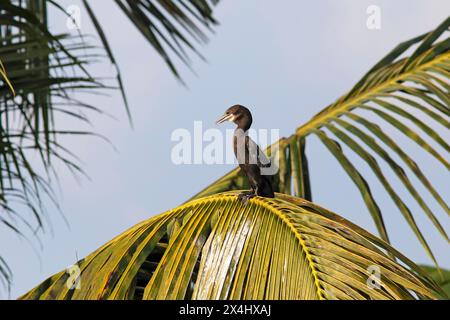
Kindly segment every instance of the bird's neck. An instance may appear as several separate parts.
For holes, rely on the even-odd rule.
[[[243,128],[238,126],[235,130],[234,135],[235,136],[243,136],[248,135],[248,129]]]
[[[250,129],[252,122],[252,120],[251,115],[244,115],[235,120],[235,124],[237,125],[237,129],[239,129],[245,132],[246,132]]]
[[[251,123],[245,122],[239,122],[238,124],[237,122],[237,126],[236,130],[242,130],[243,132],[247,132],[249,129],[251,125]]]

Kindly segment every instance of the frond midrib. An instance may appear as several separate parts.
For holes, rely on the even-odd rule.
[[[304,240],[299,232],[295,227],[283,213],[275,207],[264,201],[259,198],[252,199],[256,204],[265,208],[269,211],[276,214],[276,216],[282,220],[291,230],[299,241],[303,252],[307,260],[309,268],[310,268],[313,279],[314,277],[314,282],[317,289],[317,293],[320,300],[325,300],[322,294],[322,290],[320,284],[320,280],[311,255]],[[277,200],[285,202],[284,200],[279,199]]]

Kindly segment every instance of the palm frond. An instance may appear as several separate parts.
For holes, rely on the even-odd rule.
[[[382,212],[371,191],[372,183],[367,180],[348,156],[342,145],[362,159],[370,168],[395,204],[432,260],[437,263],[432,251],[406,202],[391,184],[391,179],[387,178],[380,163],[385,162],[429,219],[444,239],[449,242],[448,236],[435,214],[413,181],[412,176],[426,189],[445,213],[450,216],[449,207],[439,191],[433,185],[416,162],[413,155],[407,154],[386,129],[391,126],[437,160],[446,170],[450,169],[447,159],[450,148],[444,136],[450,127],[449,81],[450,77],[450,40],[448,36],[450,17],[433,31],[400,44],[378,63],[346,94],[320,112],[309,121],[297,129],[294,135],[280,141],[268,151],[279,159],[279,174],[273,178],[278,190],[311,200],[311,192],[305,146],[306,137],[316,135],[342,167],[359,190],[364,201],[382,239],[389,242]],[[199,193],[194,198],[202,197],[222,191],[248,188],[248,183],[243,177],[239,169],[235,169]],[[430,143],[426,141],[430,139],[448,155],[444,156]],[[427,124],[426,117],[438,123],[436,127]],[[408,124],[408,120],[417,127],[417,130]],[[397,156],[401,161],[394,160],[393,155]],[[404,55],[409,51],[413,52],[408,56]]]
[[[444,291],[445,295],[443,295],[439,298],[446,299],[450,299],[450,270],[442,269],[438,269],[434,267],[430,266],[423,265],[419,265],[420,268],[424,270],[427,275],[433,280],[435,281],[435,283],[441,287],[442,291]]]
[[[7,72],[1,60],[0,61],[0,81],[1,79],[4,83],[2,86],[5,84],[10,88],[12,94],[15,95],[15,92],[14,88],[11,83],[7,75]]]
[[[194,44],[205,44],[208,40],[207,33],[212,31],[212,27],[218,23],[213,16],[212,6],[217,4],[219,0],[182,0],[178,1],[168,0],[141,0],[137,1],[125,0],[114,0],[116,4],[120,9],[139,31],[147,41],[157,52],[177,78],[181,80],[180,76],[173,58],[173,55],[185,65],[190,67],[191,63],[189,56],[188,51],[192,52],[202,59],[204,59]],[[111,58],[113,55],[100,22],[90,4],[90,0],[82,0],[85,6],[91,19],[107,50]]]
[[[76,156],[59,143],[59,137],[66,134],[80,135],[89,134],[89,132],[78,132],[69,128],[61,129],[55,119],[69,118],[86,123],[89,121],[85,112],[103,112],[103,110],[77,100],[76,93],[81,92],[95,93],[101,90],[118,88],[115,84],[111,85],[105,80],[101,81],[87,72],[87,65],[104,57],[104,51],[86,42],[82,37],[65,34],[53,34],[47,27],[47,1],[3,1],[0,7],[0,42],[1,76],[9,76],[1,84],[0,91],[0,223],[21,236],[28,234],[36,235],[49,224],[44,205],[44,198],[49,200],[57,207],[51,185],[51,181],[58,178],[54,168],[54,163],[62,163],[75,174],[83,174]],[[9,273],[2,267],[0,277],[7,282]],[[28,217],[27,212],[31,212],[34,221]],[[15,92],[11,92],[11,83],[13,83]]]
[[[308,201],[279,193],[275,199],[255,198],[245,205],[237,199],[236,191],[196,200],[149,219],[133,227],[109,242],[79,262],[79,289],[75,290],[70,281],[71,275],[63,271],[51,277],[25,295],[20,299],[410,299],[423,298],[434,299],[441,291],[416,265],[383,241],[335,214]],[[397,263],[388,253],[400,260],[402,264]],[[372,269],[379,270],[378,276],[374,276]]]

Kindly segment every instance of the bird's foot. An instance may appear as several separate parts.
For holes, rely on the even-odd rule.
[[[248,201],[253,198],[256,197],[256,194],[251,194],[247,195],[246,197],[244,197],[242,201],[243,201],[244,205],[247,204]]]
[[[247,191],[243,192],[238,195],[238,199],[242,201],[244,204],[248,204],[247,203],[250,199],[255,197],[257,195],[252,191]]]
[[[246,191],[242,192],[237,196],[239,200],[242,200],[243,198],[248,196],[249,195],[253,194],[253,191]]]

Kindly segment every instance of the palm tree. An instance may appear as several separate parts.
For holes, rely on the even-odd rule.
[[[404,168],[409,169],[447,215],[450,211],[446,203],[416,162],[383,130],[386,124],[393,126],[449,169],[448,161],[425,139],[431,139],[448,153],[449,146],[437,130],[448,129],[449,103],[450,40],[447,35],[450,24],[450,17],[432,31],[400,44],[372,68],[351,90],[297,129],[295,133],[269,148],[268,153],[279,158],[280,170],[275,182],[279,192],[275,199],[255,198],[246,206],[236,200],[236,190],[248,188],[248,183],[237,169],[224,176],[183,205],[142,222],[109,242],[78,263],[81,277],[75,278],[63,270],[21,297],[25,299],[206,299],[278,299],[282,298],[305,299],[404,299],[445,297],[443,290],[416,265],[390,246],[381,210],[370,191],[370,185],[345,154],[342,143],[365,161],[388,193],[432,260],[437,262],[409,208],[383,172],[374,154],[389,166],[444,239],[449,241],[445,231]],[[359,190],[378,229],[379,238],[335,214],[309,201],[312,195],[305,148],[306,138],[316,135],[351,178]],[[357,113],[361,110],[369,111],[381,119],[381,124]],[[423,115],[441,125],[433,128],[422,120]],[[72,279],[81,281],[80,290],[73,290]],[[411,121],[421,130],[416,130],[406,125],[405,120]],[[391,154],[396,154],[401,162],[394,159]],[[370,279],[376,290],[368,284]]]

